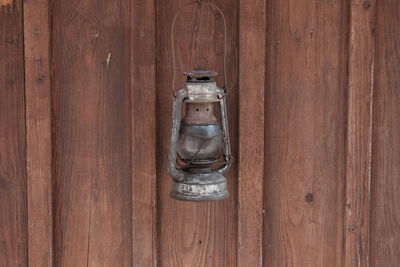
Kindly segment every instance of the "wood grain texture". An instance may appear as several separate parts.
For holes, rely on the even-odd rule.
[[[349,69],[347,107],[347,139],[346,162],[346,192],[345,215],[345,266],[369,266],[369,238],[370,202],[371,157],[372,115],[373,78],[375,38],[374,37],[375,1],[351,1],[350,12]]]
[[[228,24],[228,111],[233,156],[237,159],[228,174],[230,199],[211,203],[188,203],[170,199],[171,179],[167,173],[167,155],[169,148],[172,104],[171,93],[182,86],[185,78],[179,73],[196,67],[217,70],[217,85],[223,86],[223,25],[221,16],[213,8],[193,6],[183,11],[176,24],[177,87],[172,89],[171,24],[175,12],[190,0],[153,1],[61,0],[0,0],[0,267],[55,266],[169,266],[173,267],[234,266],[334,267],[339,266],[400,267],[400,126],[398,117],[400,113],[400,3],[396,0],[289,0],[249,1],[211,0],[225,13]]]
[[[376,49],[375,66],[375,79],[373,114],[373,142],[371,198],[371,267],[394,267],[400,265],[400,193],[400,129],[399,119],[400,111],[400,92],[399,88],[400,80],[400,45],[400,2],[393,0],[377,1]]]
[[[220,73],[217,79],[217,85],[222,86],[222,76],[223,27],[222,20],[215,10],[204,8],[197,11],[195,7],[186,9],[176,21],[177,82],[175,88],[171,88],[172,83],[171,26],[175,12],[182,6],[189,2],[180,0],[173,1],[160,1],[157,5],[157,112],[157,167],[159,203],[158,215],[159,219],[159,240],[160,258],[159,262],[161,266],[185,267],[194,266],[236,266],[237,235],[236,211],[235,202],[237,198],[236,165],[232,168],[228,175],[228,187],[231,195],[227,200],[210,203],[189,203],[171,199],[169,195],[171,188],[171,178],[167,173],[167,157],[169,146],[171,123],[172,101],[172,90],[182,88],[184,79],[180,72],[193,69],[197,57],[207,57],[207,62],[200,60],[200,67],[213,69]],[[238,1],[213,1],[225,14],[228,24],[228,85],[232,85],[236,76],[235,55],[237,23]],[[237,88],[230,86],[227,97],[231,139],[233,147],[233,156],[237,155],[237,122]]]
[[[28,258],[29,266],[34,267],[43,267],[52,266],[53,260],[53,250],[52,245],[53,241],[52,210],[52,160],[51,137],[51,102],[49,56],[49,33],[48,0],[41,0],[37,1],[24,1],[24,38],[25,60],[25,88],[26,110],[27,177],[28,235]]]
[[[238,209],[238,249],[237,254],[238,266],[262,266],[263,256],[263,192],[264,170],[264,113],[265,67],[266,15],[266,1],[245,1],[241,0],[240,4],[239,27],[240,38],[239,47],[240,62],[239,71],[239,96],[241,100],[239,106],[239,156]]]
[[[0,266],[9,267],[23,267],[27,266],[27,240],[26,235],[27,229],[26,212],[26,177],[25,122],[24,79],[24,67],[22,1],[14,1],[10,3],[0,3],[0,121]]]
[[[154,1],[134,0],[132,6],[131,18],[132,22],[132,126],[132,210],[133,235],[132,258],[133,266],[143,267],[150,266],[148,267],[157,266],[157,258],[156,243],[157,239],[156,208],[157,203],[156,174],[156,105],[156,54],[155,11]]]
[[[55,266],[132,266],[132,212],[131,153],[132,145],[130,69],[131,63],[130,30],[130,1],[87,0],[86,1],[52,1],[52,46],[53,94],[55,173]]]
[[[266,211],[264,249],[264,266],[322,266],[326,267],[342,265],[343,237],[343,221],[345,161],[344,149],[345,145],[345,100],[347,29],[343,26],[348,25],[347,5],[345,1],[275,1],[267,1],[267,47],[267,63],[266,124],[265,158],[266,162],[265,203]]]

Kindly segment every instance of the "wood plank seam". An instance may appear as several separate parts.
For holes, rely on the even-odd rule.
[[[0,51],[1,55],[0,66],[0,215],[0,266],[26,267],[28,263],[28,256],[27,199],[27,178],[26,135],[26,120],[24,62],[23,3],[19,0],[0,1]]]
[[[24,31],[25,71],[26,129],[27,165],[27,179],[28,189],[27,196],[28,218],[28,262],[29,266],[52,266],[53,262],[53,227],[52,204],[52,168],[51,107],[51,83],[49,55],[50,47],[49,29],[48,4],[47,0],[42,0],[33,2],[24,1],[23,6]]]
[[[375,1],[352,1],[349,3],[350,11],[349,32],[350,36],[349,41],[348,83],[347,112],[346,165],[346,171],[344,221],[345,244],[343,253],[345,266],[369,266],[370,232],[370,197],[372,142],[372,125],[374,74],[374,49],[375,45],[374,26],[374,20],[376,12]]]
[[[399,266],[400,260],[399,248],[400,244],[400,230],[399,226],[400,216],[400,200],[398,192],[400,187],[399,179],[400,175],[400,145],[399,116],[400,112],[399,77],[399,66],[400,58],[399,54],[400,30],[400,2],[396,0],[376,1],[375,29],[375,65],[374,76],[372,142],[371,189],[370,244],[370,266]]]
[[[264,158],[265,120],[264,113],[265,107],[264,96],[265,92],[266,34],[266,5],[265,1],[254,0],[251,4],[247,1],[240,1],[239,26],[239,53],[240,57],[239,64],[239,135],[239,158],[237,162],[239,171],[238,190],[238,235],[237,262],[238,266],[263,266],[263,260],[264,196],[265,162]]]
[[[371,71],[371,82],[370,97],[371,101],[370,108],[370,133],[369,131],[370,137],[370,143],[369,152],[370,156],[369,173],[369,187],[368,189],[370,193],[369,198],[369,203],[368,233],[368,264],[366,267],[372,266],[372,246],[371,242],[372,228],[372,196],[371,187],[373,176],[372,177],[373,171],[373,161],[374,149],[373,144],[374,132],[374,96],[376,83],[375,79],[376,73],[376,66],[375,68],[376,56],[377,56],[376,51],[377,40],[376,27],[378,13],[378,9],[379,1],[377,0],[373,0],[373,9],[374,7],[372,25],[373,41],[373,52],[372,59],[373,59]]]
[[[132,2],[131,17],[132,32],[131,30],[132,56],[131,84],[132,90],[131,94],[132,116],[132,204],[132,222],[133,231],[132,262],[134,266],[158,266],[158,250],[157,217],[158,205],[156,161],[157,157],[156,150],[157,146],[156,141],[156,85],[156,18],[155,14],[156,6],[156,1],[150,1],[136,0]]]

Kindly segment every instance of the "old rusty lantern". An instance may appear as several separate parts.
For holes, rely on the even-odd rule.
[[[188,201],[210,201],[228,198],[227,181],[223,175],[230,167],[232,160],[229,136],[226,102],[226,89],[218,87],[215,80],[216,71],[201,69],[196,69],[182,73],[186,76],[186,82],[183,89],[174,94],[173,102],[172,127],[169,156],[168,170],[173,179],[171,197],[176,199]],[[173,27],[178,11],[174,19],[172,27],[172,44],[174,47],[173,34]],[[173,48],[174,77],[175,77],[175,57]],[[205,3],[214,7],[223,15],[219,8],[209,3]],[[225,34],[226,39],[226,24],[224,18]],[[224,56],[224,73],[225,71],[225,54]],[[180,115],[184,110],[184,116]],[[216,108],[219,112],[214,112]]]

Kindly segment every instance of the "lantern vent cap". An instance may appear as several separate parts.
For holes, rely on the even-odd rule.
[[[186,71],[182,73],[183,75],[187,76],[187,82],[195,83],[212,82],[214,81],[213,77],[217,76],[219,74],[217,72],[210,70],[194,70],[190,71]]]

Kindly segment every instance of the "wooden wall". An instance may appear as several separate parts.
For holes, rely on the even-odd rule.
[[[236,160],[228,175],[230,196],[227,200],[210,203],[185,203],[169,198],[171,180],[167,173],[167,156],[171,123],[172,84],[171,26],[175,12],[190,1],[100,0],[49,1],[45,0],[0,0],[0,266],[10,267],[81,266],[169,266],[174,267],[205,266],[234,266],[331,267],[337,266],[398,267],[400,262],[400,3],[396,0],[306,0],[234,0],[211,1],[225,13],[227,24],[227,57],[228,105],[232,147]],[[176,47],[178,86],[184,82],[179,73],[197,66],[213,69],[220,73],[217,81],[221,86],[224,41],[222,17],[212,8],[194,5],[185,9],[176,21]]]

